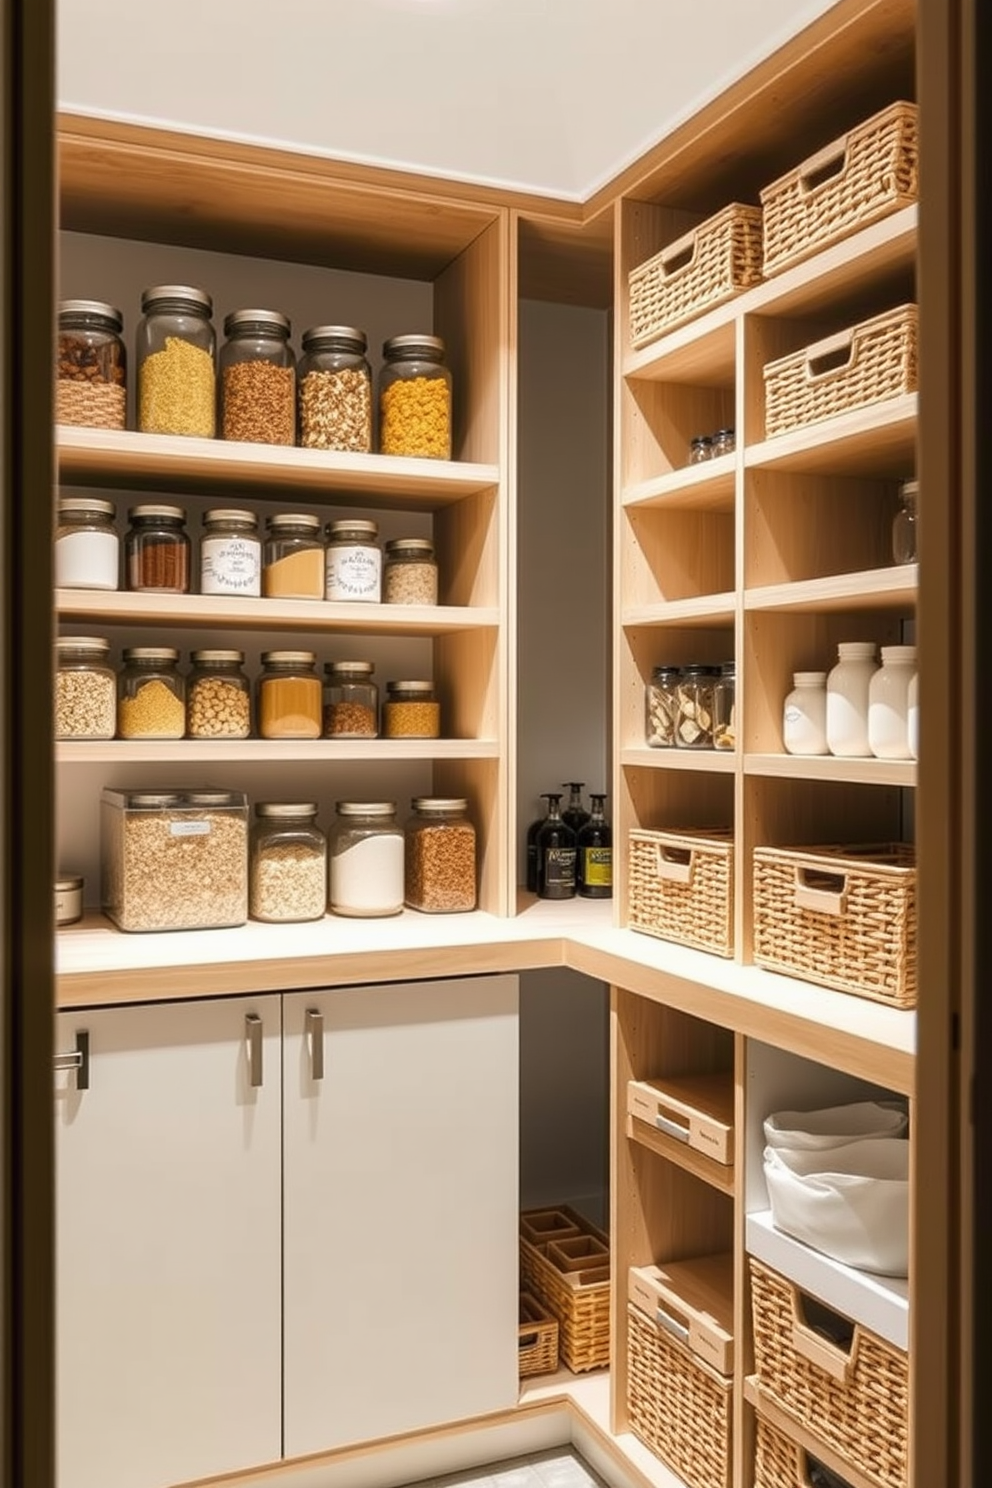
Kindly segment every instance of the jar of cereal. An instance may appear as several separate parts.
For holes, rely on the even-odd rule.
[[[469,912],[476,907],[476,832],[467,815],[467,799],[419,797],[412,801],[414,814],[405,827],[405,902],[410,908],[429,913]]]
[[[182,739],[186,729],[185,688],[184,679],[178,670],[179,651],[170,647],[143,646],[124,649],[123,655],[124,665],[118,680],[117,726],[121,739]]]
[[[256,820],[251,831],[249,845],[249,913],[252,918],[269,923],[299,922],[320,919],[325,914],[327,894],[327,846],[324,834],[316,825],[317,803],[278,803],[260,802],[255,805]]]
[[[146,289],[141,296],[142,317],[136,335],[137,363],[138,425],[141,432],[213,438],[215,431],[215,370],[216,342],[212,319],[212,301],[209,294],[192,286],[164,285]]]
[[[108,740],[114,737],[116,722],[116,677],[108,663],[109,643],[105,638],[76,636],[59,638],[56,643],[55,710],[55,736],[59,739],[93,739]]]
[[[445,348],[441,338],[425,334],[409,334],[392,337],[383,346],[384,363],[379,379],[380,451],[385,454],[451,459],[451,423],[452,383],[450,371],[444,364]]]
[[[324,664],[325,675],[323,713],[323,733],[325,738],[375,738],[378,734],[378,687],[372,679],[374,664],[368,661],[338,661]]]

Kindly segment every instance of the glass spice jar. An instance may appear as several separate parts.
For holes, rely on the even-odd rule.
[[[55,704],[55,738],[112,740],[115,734],[117,687],[115,673],[108,663],[110,643],[102,637],[60,637],[56,642]]]
[[[412,800],[413,814],[405,828],[405,903],[413,909],[428,913],[469,912],[476,908],[476,831],[467,814],[467,799],[419,797]]]
[[[327,843],[324,833],[316,826],[317,803],[282,803],[260,802],[255,805],[256,820],[252,827],[249,839],[249,915],[256,920],[271,923],[294,923],[324,918],[327,899]]]
[[[383,602],[391,604],[405,604],[436,605],[438,601],[438,573],[432,541],[420,538],[391,539],[386,543],[383,570]]]
[[[185,682],[178,670],[179,652],[174,647],[130,647],[123,651],[124,666],[118,678],[117,730],[121,739],[182,739],[186,730]]]
[[[289,345],[291,326],[289,319],[278,311],[243,309],[228,313],[224,322],[225,342],[219,354],[219,391],[221,435],[223,439],[282,446],[294,446],[296,434],[296,375],[294,355]]]
[[[390,338],[383,345],[383,366],[379,377],[380,450],[383,454],[451,459],[451,423],[452,383],[450,371],[444,363],[445,349],[442,338],[425,334],[409,334]]]
[[[372,373],[366,357],[367,339],[364,331],[348,326],[316,326],[303,332],[302,351],[297,370],[300,433],[302,447],[366,453],[372,449]]]
[[[55,415],[57,424],[118,430],[126,427],[126,350],[121,336],[123,317],[120,310],[102,301],[62,300],[58,313]]]
[[[918,482],[914,480],[903,482],[900,488],[900,508],[893,519],[892,530],[892,554],[894,564],[907,564],[916,562],[918,557],[917,528],[917,512]]]
[[[681,669],[677,687],[677,701],[678,709],[675,733],[676,746],[685,749],[711,749],[713,745],[713,699],[715,679],[719,674],[719,669],[708,665],[691,664]]]
[[[736,681],[736,667],[733,661],[721,665],[713,687],[713,748],[717,750],[732,751],[736,746],[736,712],[735,703]]]
[[[318,739],[321,734],[321,683],[316,671],[316,658],[314,652],[293,650],[263,651],[261,658],[263,669],[258,681],[258,730],[260,737],[268,739]]]
[[[399,680],[386,683],[386,696],[382,710],[382,731],[385,738],[438,738],[440,734],[440,706],[434,695],[432,682],[423,680]]]
[[[173,593],[188,593],[190,585],[190,539],[185,529],[186,513],[182,507],[162,504],[141,504],[128,510],[129,529],[125,536],[125,587],[131,591],[155,590]]]
[[[244,739],[251,735],[251,707],[250,684],[243,670],[244,652],[236,649],[204,649],[191,652],[192,669],[187,682],[187,733],[190,738]]]
[[[60,497],[57,506],[57,523],[54,548],[54,574],[56,587],[65,588],[103,590],[118,590],[121,545],[115,527],[115,508],[112,502],[93,497]]]
[[[349,518],[333,521],[327,527],[325,599],[332,601],[379,603],[381,598],[381,552],[377,542],[378,527],[374,521]]]
[[[200,545],[200,594],[240,595],[247,597],[259,597],[261,592],[261,542],[258,532],[258,519],[252,511],[244,509],[211,509],[203,515],[204,532]]]
[[[733,453],[735,449],[735,430],[731,428],[724,428],[716,431],[711,440],[710,457],[714,458]]]
[[[269,516],[263,553],[262,592],[266,598],[323,599],[325,587],[325,551],[321,533],[321,520],[317,516],[301,513],[281,513]]]
[[[663,665],[654,668],[645,692],[645,732],[646,742],[649,747],[662,748],[675,747],[675,737],[678,709],[678,683],[680,670],[677,666]]]
[[[329,907],[334,914],[355,917],[375,917],[396,915],[402,911],[404,900],[404,833],[396,821],[395,802],[360,802],[338,801],[336,805],[337,818],[329,837],[330,870],[329,877]]]
[[[208,293],[190,286],[164,285],[146,289],[141,296],[142,317],[136,333],[138,414],[138,427],[142,432],[173,435],[214,437],[216,425],[215,390],[216,339],[212,321],[212,300]]]
[[[712,452],[712,441],[710,436],[699,435],[692,438],[690,444],[689,464],[695,464],[702,463],[710,459]]]
[[[323,734],[325,738],[375,738],[378,734],[378,687],[372,679],[374,664],[368,661],[338,661],[324,664],[325,675],[323,713]]]

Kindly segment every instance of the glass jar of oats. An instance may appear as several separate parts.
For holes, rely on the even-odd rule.
[[[444,365],[445,349],[442,338],[425,334],[409,334],[391,337],[383,346],[384,364],[379,378],[380,451],[385,454],[446,459],[451,459],[451,424],[452,382],[450,370]]]
[[[436,605],[438,601],[438,572],[432,541],[420,538],[403,538],[386,541],[383,571],[383,602],[394,604]]]
[[[113,669],[108,665],[109,643],[105,638],[75,636],[59,638],[56,643],[55,712],[55,736],[59,739],[113,739],[116,725],[116,679]]]
[[[256,820],[251,831],[249,847],[249,913],[252,918],[269,923],[297,922],[321,919],[325,913],[327,893],[327,847],[325,835],[316,825],[317,803],[276,803],[260,802],[255,805]]]

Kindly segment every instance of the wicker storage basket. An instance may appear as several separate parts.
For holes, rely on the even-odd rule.
[[[761,281],[761,208],[732,203],[631,271],[629,275],[630,343],[635,350],[651,342],[668,331]]]
[[[754,1488],[813,1488],[812,1474],[816,1463],[817,1481],[826,1488],[849,1488],[849,1484],[836,1474],[831,1472],[811,1453],[792,1441],[759,1416],[757,1422],[755,1457]]]
[[[723,956],[733,955],[733,835],[729,830],[675,831],[632,829],[629,834],[629,928]]]
[[[916,304],[908,304],[896,308],[765,365],[765,434],[768,439],[878,402],[915,392],[918,384],[918,321]]]
[[[518,1371],[520,1379],[553,1372],[558,1368],[558,1323],[530,1293],[522,1292],[519,1298],[518,1331]]]
[[[731,1443],[732,1378],[722,1376],[694,1356],[688,1349],[628,1303],[627,1398],[629,1425],[635,1435],[682,1478],[689,1488],[726,1488],[731,1478]]]
[[[753,907],[754,911],[753,957],[760,966],[902,1008],[916,1005],[916,876],[914,848],[904,843],[879,845],[797,848],[758,847],[754,851]]]
[[[574,1221],[579,1234],[537,1245],[527,1237],[526,1229],[533,1221],[534,1214],[548,1211],[532,1211],[521,1215],[520,1250],[521,1289],[531,1294],[558,1322],[560,1358],[575,1373],[607,1366],[610,1352],[610,1268],[607,1235],[567,1206],[561,1206],[556,1212]]]
[[[882,1488],[905,1488],[908,1469],[908,1356],[858,1323],[852,1324],[850,1346],[834,1343],[813,1329],[798,1287],[754,1259],[749,1257],[756,1377],[760,1390],[789,1416]]]
[[[859,125],[759,192],[763,210],[763,270],[768,277],[883,217],[918,200],[918,134],[916,105],[898,101]]]

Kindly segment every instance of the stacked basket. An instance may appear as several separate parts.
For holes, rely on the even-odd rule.
[[[558,1326],[558,1346],[562,1362],[576,1374],[608,1365],[610,1348],[610,1258],[608,1236],[566,1204],[555,1208],[524,1212],[520,1218],[520,1270],[522,1291],[530,1294]]]

